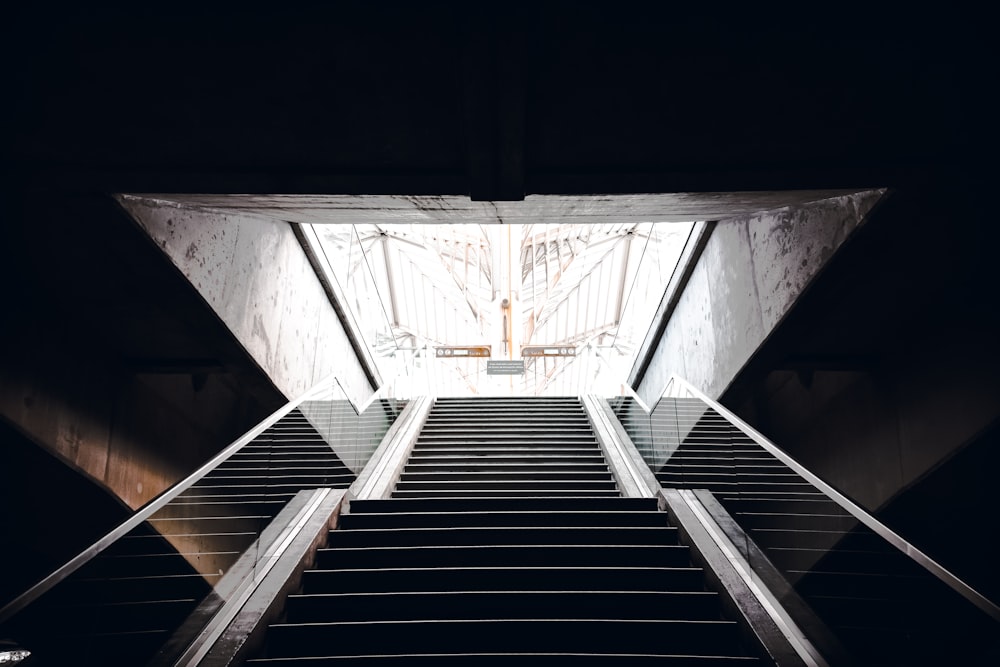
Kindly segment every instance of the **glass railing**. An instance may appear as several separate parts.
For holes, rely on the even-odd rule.
[[[320,488],[347,488],[370,458],[406,403],[380,392],[358,410],[334,377],[276,412],[182,482],[168,490],[75,559],[0,610],[0,637],[32,652],[32,665],[138,665],[172,657],[163,652],[179,655],[234,589],[232,578],[260,566],[262,534],[271,521],[299,491]],[[60,520],[73,520],[71,507]],[[56,517],[51,529],[59,530]]]
[[[608,402],[663,488],[684,489],[700,498],[743,559],[815,645],[829,647],[848,655],[852,664],[994,664],[999,654],[1000,609],[838,491],[825,483],[727,410],[675,376],[651,408],[626,387],[608,394]]]

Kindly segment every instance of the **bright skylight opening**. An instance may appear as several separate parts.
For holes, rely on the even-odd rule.
[[[601,382],[621,383],[625,380],[694,223],[617,222],[600,224],[326,224],[313,226],[386,380],[400,376],[415,384],[410,391],[440,395],[492,394],[569,395],[597,391]],[[490,375],[487,358],[435,354],[437,347],[490,346],[493,360],[524,360],[524,375]],[[521,357],[524,346],[541,346],[555,356]]]

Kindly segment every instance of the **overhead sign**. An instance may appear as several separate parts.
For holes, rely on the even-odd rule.
[[[523,346],[521,350],[521,357],[565,356],[576,356],[576,348],[571,346]]]
[[[517,360],[491,360],[487,360],[487,375],[523,375],[525,371],[524,363],[523,359]]]
[[[486,346],[443,346],[435,347],[437,358],[460,357],[491,357],[491,346]]]

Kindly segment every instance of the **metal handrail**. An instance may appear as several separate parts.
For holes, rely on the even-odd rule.
[[[235,454],[265,431],[303,403],[331,389],[334,384],[344,389],[335,374],[329,376],[297,398],[290,401],[263,420],[187,477],[160,494],[139,509],[127,519],[69,561],[0,609],[0,624],[4,623],[146,520],[200,480],[219,465]],[[351,403],[353,409],[359,416],[361,412]]]
[[[815,487],[859,521],[994,619],[1000,622],[1000,607],[987,598],[946,568],[888,527],[860,506],[817,476],[729,410],[703,393],[678,375],[672,374],[654,406],[667,395],[668,390],[675,384],[703,402],[722,416],[756,443]],[[652,411],[628,385],[622,385],[626,392],[648,416]]]

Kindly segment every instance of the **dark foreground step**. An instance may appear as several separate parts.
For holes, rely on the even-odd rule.
[[[648,527],[667,527],[666,513],[655,511],[469,511],[465,512],[423,512],[349,513],[341,516],[339,527],[343,530],[359,529],[422,528],[491,527],[541,527],[562,528],[587,526]]]
[[[605,479],[533,479],[513,480],[479,479],[474,480],[460,479],[452,481],[430,481],[410,480],[409,476],[401,478],[396,487],[397,492],[418,491],[451,492],[467,490],[474,491],[494,491],[513,490],[526,491],[535,490],[547,492],[553,490],[592,491],[616,491],[615,483],[608,472]]]
[[[735,656],[701,655],[649,655],[620,653],[599,655],[582,653],[462,653],[458,654],[415,654],[401,655],[325,656],[301,658],[268,658],[251,660],[246,664],[267,667],[335,667],[339,666],[376,667],[436,667],[440,665],[448,667],[506,667],[514,665],[521,667],[538,665],[544,667],[587,667],[593,665],[631,667],[732,667],[758,664],[758,658]]]
[[[676,529],[665,526],[615,527],[594,526],[574,527],[491,527],[487,526],[430,528],[360,529],[331,531],[328,540],[328,548],[353,547],[392,547],[512,545],[520,546],[539,545],[657,545],[677,544]]]
[[[617,488],[600,490],[577,488],[541,488],[534,486],[530,488],[500,489],[446,489],[396,490],[393,494],[394,498],[403,499],[411,498],[416,499],[441,498],[472,498],[476,497],[489,498],[504,497],[515,498],[535,498],[540,495],[571,497],[586,495],[619,498],[620,494]]]
[[[340,594],[306,594],[289,596],[286,608],[287,623],[359,621],[453,620],[520,619],[536,618],[553,619],[563,618],[569,613],[580,619],[667,619],[716,620],[720,618],[720,604],[716,593],[703,591],[658,592],[608,591],[599,592],[589,591],[522,591],[454,592],[431,592]]]
[[[511,545],[379,547],[323,549],[317,553],[317,567],[332,569],[356,569],[422,567],[459,567],[472,564],[482,567],[541,567],[557,564],[567,567],[635,567],[684,566],[690,561],[687,546],[667,545],[589,545],[574,545],[556,544],[523,546]]]
[[[303,590],[312,593],[380,593],[446,591],[568,591],[577,590],[600,591],[618,591],[622,590],[674,592],[704,590],[704,571],[686,564],[678,567],[653,566],[649,567],[623,566],[583,567],[451,567],[313,570],[303,572]]]
[[[521,653],[529,652],[552,653],[564,652],[601,653],[687,654],[704,652],[726,655],[739,653],[737,624],[731,621],[681,620],[597,620],[551,619],[503,620],[479,621],[340,622],[336,623],[277,624],[270,626],[267,641],[269,655],[279,657],[326,654],[333,646],[336,653],[344,655],[364,655],[376,650],[381,654],[498,652]]]
[[[380,500],[354,500],[350,502],[350,513],[429,512],[501,512],[534,511],[547,512],[570,511],[596,512],[609,511],[656,511],[658,506],[656,498],[610,498],[583,495],[572,497],[518,497],[514,498],[492,497],[448,498],[395,498]]]

